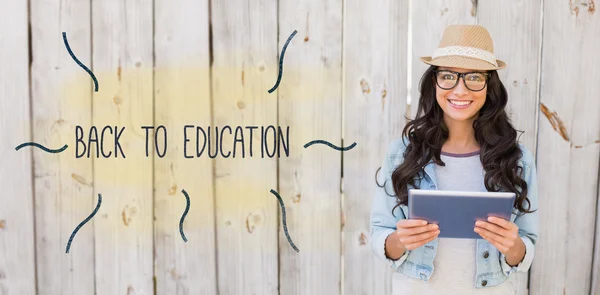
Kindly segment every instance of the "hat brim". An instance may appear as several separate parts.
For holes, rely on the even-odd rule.
[[[442,56],[437,58],[433,60],[431,57],[427,56],[428,57],[420,57],[420,60],[425,63],[430,65],[439,66],[458,68],[470,69],[479,70],[497,70],[502,69],[506,67],[506,63],[500,60],[496,60],[498,66],[494,66],[494,65],[487,62],[479,59],[462,56]]]

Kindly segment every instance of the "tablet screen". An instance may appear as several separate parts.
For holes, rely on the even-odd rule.
[[[451,191],[410,189],[408,195],[409,219],[421,219],[426,220],[430,223],[438,224],[440,228],[440,233],[438,237],[445,238],[481,238],[478,234],[473,231],[476,220],[482,220],[486,221],[489,216],[496,216],[510,221],[515,195],[515,193],[509,192],[469,192]]]

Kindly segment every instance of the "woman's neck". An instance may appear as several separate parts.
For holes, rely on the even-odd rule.
[[[467,153],[477,151],[481,148],[475,137],[474,129],[472,120],[459,121],[449,120],[445,120],[446,125],[449,131],[449,136],[445,143],[443,144],[442,149],[445,152],[459,154],[463,153]]]

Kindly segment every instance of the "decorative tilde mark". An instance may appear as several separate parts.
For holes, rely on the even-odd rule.
[[[268,93],[272,93],[278,86],[281,80],[283,71],[283,65],[284,55],[286,51],[287,47],[291,40],[296,34],[298,30],[294,30],[292,34],[289,36],[284,45],[280,56],[279,65],[279,70],[277,80],[275,84],[272,88],[268,90]]]
[[[355,142],[353,142],[350,146],[346,147],[338,147],[334,145],[327,141],[323,140],[314,140],[304,145],[304,148],[306,148],[314,144],[320,143],[318,144],[323,144],[327,145],[332,148],[341,151],[347,151],[355,147],[358,144]]]
[[[66,248],[66,253],[69,253],[71,244],[73,239],[75,235],[82,226],[90,220],[92,219],[99,209],[101,205],[102,201],[102,197],[101,194],[98,194],[98,202],[95,208],[91,214],[78,225],[72,233],[68,241]]]
[[[68,145],[65,144],[64,146],[58,149],[49,149],[44,146],[34,142],[25,142],[27,143],[23,143],[17,146],[15,149],[17,151],[24,147],[29,146],[34,146],[41,149],[46,152],[51,153],[58,153],[62,152],[68,148]]]
[[[270,192],[277,197],[278,201],[279,201],[282,213],[282,221],[284,229],[285,234],[289,243],[294,250],[295,250],[298,254],[299,250],[295,245],[292,240],[288,232],[286,221],[286,214],[284,202],[278,193],[272,189],[271,188]]]
[[[180,234],[185,243],[186,241],[187,243],[187,239],[183,231],[183,224],[186,216],[189,210],[190,206],[190,200],[189,196],[185,190],[183,189],[182,188],[182,193],[183,193],[186,199],[186,207],[180,219],[179,228]]]
[[[75,62],[89,74],[93,80],[95,87],[95,92],[98,92],[98,88],[99,88],[97,79],[96,78],[92,71],[77,59],[77,58],[72,51],[69,45],[67,38],[66,32],[62,32],[63,40],[66,48],[68,52]]]

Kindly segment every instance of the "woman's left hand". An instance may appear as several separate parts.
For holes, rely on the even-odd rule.
[[[506,256],[507,263],[512,266],[518,264],[523,259],[525,252],[525,246],[518,233],[519,228],[516,224],[501,218],[493,217],[489,217],[488,222],[482,221],[476,221],[474,231],[497,248],[500,252]]]

